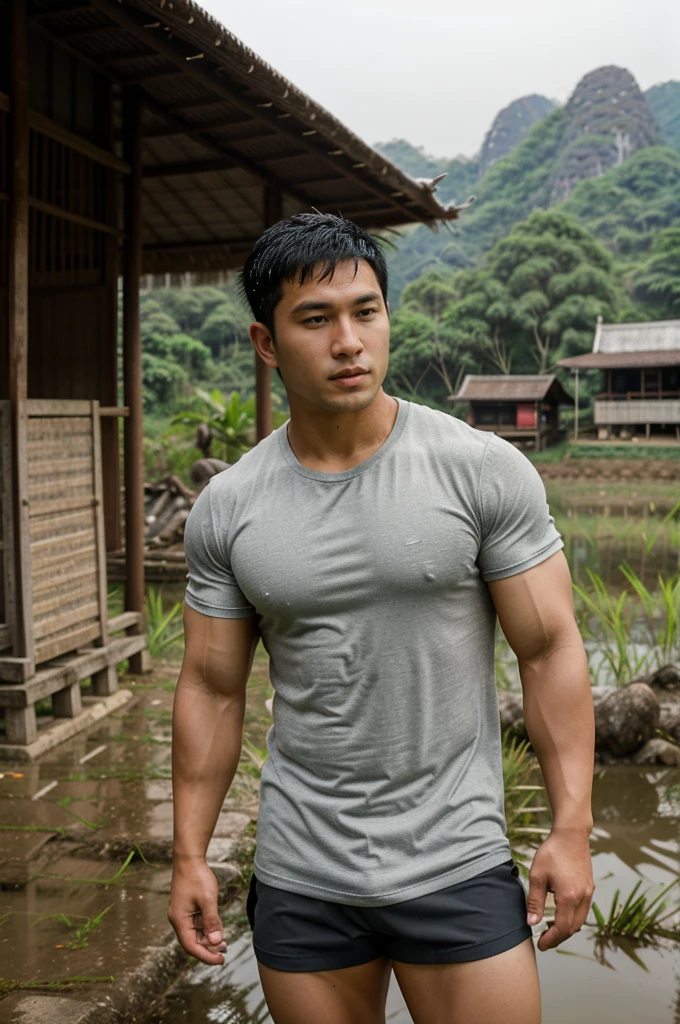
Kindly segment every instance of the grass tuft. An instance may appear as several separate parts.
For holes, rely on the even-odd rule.
[[[665,897],[680,881],[676,879],[660,891],[653,899],[649,900],[649,889],[638,895],[643,880],[638,881],[624,901],[620,903],[620,888],[615,891],[607,918],[595,902],[592,906],[595,923],[590,926],[596,927],[596,936],[602,939],[622,937],[640,941],[654,939],[658,937],[680,938],[680,924],[676,924],[672,927],[667,927],[663,924],[680,914],[680,905],[670,903]]]

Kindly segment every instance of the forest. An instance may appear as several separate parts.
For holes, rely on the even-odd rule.
[[[422,225],[381,236],[388,257],[392,319],[392,355],[387,387],[400,396],[454,411],[449,401],[466,373],[550,372],[559,358],[590,350],[597,316],[606,322],[680,318],[680,82],[669,82],[642,93],[625,69],[602,68],[583,77],[565,107],[534,95],[509,105],[494,120],[479,154],[473,158],[435,159],[401,139],[377,147],[415,178],[448,172],[440,187],[443,199],[460,202],[473,193],[476,201],[455,222],[434,231]],[[243,403],[253,395],[254,383],[253,355],[248,336],[249,315],[235,278],[218,286],[152,289],[143,293],[141,303],[147,472],[175,471],[180,463],[196,456],[192,430],[178,419],[181,413],[209,411],[205,392],[237,393]],[[285,416],[285,395],[279,378],[272,378],[277,423]],[[588,401],[588,380],[582,396]]]

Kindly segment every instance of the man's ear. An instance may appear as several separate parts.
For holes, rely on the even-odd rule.
[[[386,304],[385,302],[388,318],[391,318],[391,312],[390,303],[386,301]]]
[[[278,364],[272,335],[270,330],[261,322],[254,322],[250,325],[249,332],[251,341],[256,352],[262,359],[265,364],[271,368],[278,368]]]

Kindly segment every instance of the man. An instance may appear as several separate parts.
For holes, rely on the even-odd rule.
[[[381,388],[388,367],[389,319],[385,258],[372,238],[348,220],[310,213],[281,221],[259,239],[244,268],[243,285],[254,314],[251,341],[266,365],[279,371],[288,394],[291,420],[205,487],[186,524],[185,545],[190,574],[185,609],[185,656],[176,691],[174,722],[175,856],[170,918],[185,949],[208,965],[224,962],[215,877],[205,863],[206,848],[239,759],[248,673],[258,636],[268,651],[275,698],[268,759],[263,770],[254,877],[248,902],[263,989],[275,1024],[381,1024],[390,969],[394,971],[415,1024],[539,1024],[540,997],[530,925],[541,922],[547,891],[555,893],[556,917],[537,942],[541,950],[554,947],[583,926],[594,888],[589,853],[594,727],[586,658],[573,615],[570,577],[540,479],[528,460],[511,445],[443,413],[390,397]],[[520,664],[527,728],[541,764],[554,822],[531,867],[528,909],[505,834],[499,722],[494,676],[494,635],[497,616]]]

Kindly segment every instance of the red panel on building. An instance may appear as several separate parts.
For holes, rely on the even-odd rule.
[[[518,403],[516,409],[516,426],[519,428],[535,428],[536,422],[535,407],[533,403]]]

